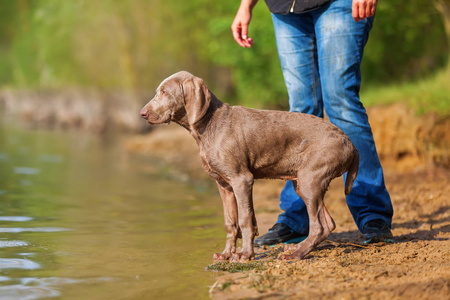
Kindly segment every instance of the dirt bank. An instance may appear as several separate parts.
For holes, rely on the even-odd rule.
[[[449,161],[450,129],[448,119],[440,119],[431,115],[418,117],[402,106],[369,109],[369,117],[385,171],[386,182],[395,210],[393,224],[394,244],[361,245],[361,237],[346,206],[341,178],[333,181],[326,195],[325,202],[337,225],[329,240],[323,243],[304,260],[288,263],[275,260],[282,247],[258,249],[256,262],[245,266],[246,271],[234,273],[224,271],[209,293],[213,299],[309,299],[313,298],[350,299],[388,299],[450,299],[450,180]],[[161,158],[174,167],[173,176],[183,180],[198,180],[211,182],[201,169],[194,140],[185,130],[175,125],[159,127],[150,134],[138,136],[127,142],[126,148],[130,151],[150,154]],[[284,183],[280,181],[257,181],[254,190],[256,214],[260,232],[264,233],[275,221],[279,211],[277,198]],[[231,266],[224,264],[211,267],[217,269],[227,269]]]
[[[450,168],[450,116],[444,117],[440,117],[435,114],[428,114],[420,116],[416,115],[413,110],[406,107],[403,105],[399,104],[385,107],[375,107],[368,109],[369,118],[373,131],[380,158],[384,164],[388,164],[400,171],[407,171],[414,170],[418,166],[426,164]]]

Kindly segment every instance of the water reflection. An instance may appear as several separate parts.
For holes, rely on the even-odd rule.
[[[33,218],[24,216],[0,216],[0,221],[4,221],[21,222],[25,222],[33,220]]]
[[[159,168],[155,166],[156,161],[150,158],[128,156],[121,151],[120,143],[76,134],[6,129],[0,126],[0,165],[0,299],[36,299],[62,296],[66,299],[145,299],[162,298],[166,299],[184,297],[199,299],[208,299],[208,286],[214,282],[216,274],[203,271],[210,262],[212,253],[221,250],[224,235],[222,222],[221,203],[218,197],[198,192],[196,188],[169,181],[162,176]]]
[[[60,163],[64,162],[64,157],[60,155],[54,154],[43,154],[39,156],[39,160],[44,161],[42,162],[56,163]]]
[[[30,270],[39,269],[40,267],[41,266],[37,263],[27,259],[0,259],[0,269],[25,269]]]
[[[27,242],[15,240],[8,240],[6,241],[0,241],[0,248],[15,247],[19,247],[26,246],[30,245]]]
[[[23,278],[19,280],[14,280],[7,277],[1,277],[0,281],[9,284],[5,286],[0,286],[0,299],[5,300],[15,300],[19,299],[24,300],[30,300],[48,298],[62,296],[62,295],[58,288],[65,285],[74,284],[93,284],[111,281],[113,280],[109,278],[76,280],[69,278],[57,278],[53,277],[47,278]]]
[[[67,231],[70,229],[63,228],[43,227],[34,227],[30,228],[0,228],[0,233],[12,233],[31,232],[52,232]]]
[[[31,175],[36,175],[40,173],[40,170],[35,168],[27,167],[14,167],[14,173],[18,174]]]

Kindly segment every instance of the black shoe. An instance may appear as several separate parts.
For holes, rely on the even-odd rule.
[[[256,246],[273,245],[280,243],[299,242],[303,239],[307,237],[307,235],[293,231],[290,227],[285,224],[281,223],[276,223],[267,233],[255,239],[254,243]]]
[[[380,242],[393,243],[393,236],[390,227],[383,220],[379,219],[375,219],[368,222],[363,226],[362,232],[364,240],[364,244],[376,243]]]

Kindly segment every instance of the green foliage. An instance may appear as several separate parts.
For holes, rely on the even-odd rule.
[[[68,1],[52,0],[0,0],[0,86],[8,85],[19,88],[62,88],[74,86],[143,91],[152,90],[166,76],[183,69],[202,77],[217,95],[228,102],[257,107],[278,107],[287,108],[287,96],[277,54],[271,16],[262,0],[255,8],[249,34],[256,41],[251,49],[243,49],[234,42],[231,31],[231,25],[240,1],[212,1],[202,0],[182,1],[138,0],[130,1],[108,0],[93,1],[87,0]],[[441,18],[434,6],[427,0],[408,1],[393,0],[379,2],[375,23],[366,49],[363,64],[363,87],[418,78],[431,74],[442,67],[447,61],[448,47]]]
[[[365,50],[363,62],[363,81],[369,83],[384,83],[422,77],[430,74],[443,66],[447,60],[448,46],[441,17],[430,0],[416,0],[412,2],[407,2],[400,0],[391,0],[389,1],[379,1],[374,24]]]
[[[444,70],[429,78],[400,84],[393,84],[385,86],[381,88],[370,88],[362,92],[361,98],[365,105],[369,106],[378,105],[386,105],[401,102],[414,109],[419,114],[430,112],[434,112],[440,115],[450,115],[450,78],[448,73]]]
[[[17,16],[15,13],[15,3],[11,1],[5,0],[0,0],[0,83],[8,82],[11,77],[10,47],[15,34],[15,30],[14,25],[16,21],[15,19]]]
[[[255,44],[249,49],[244,49],[237,45],[232,36],[231,29],[231,24],[238,7],[237,2],[222,1],[216,7],[220,17],[210,19],[208,26],[210,39],[208,45],[209,54],[213,64],[222,66],[232,69],[233,81],[236,91],[235,97],[241,103],[248,106],[262,107],[286,105],[287,94],[285,88],[277,54],[273,27],[270,13],[262,2],[254,8],[252,20],[249,29],[249,34],[254,40]],[[285,103],[279,103],[280,100]]]
[[[235,263],[226,261],[224,262],[218,262],[213,264],[206,267],[206,270],[219,271],[224,271],[232,273],[243,272],[253,270],[262,271],[266,269],[266,268],[263,262],[249,261],[251,262],[243,263]]]
[[[10,68],[11,77],[0,83],[19,87],[38,88],[58,88],[68,86],[84,86],[111,89],[121,89],[144,90],[153,89],[160,80],[183,67],[189,68],[197,64],[197,48],[190,35],[185,33],[184,23],[179,20],[181,13],[161,1],[146,1],[142,0],[130,1],[94,1],[84,0],[63,2],[56,0],[35,0],[31,1],[10,1],[17,9],[16,31],[8,45],[12,61]],[[176,4],[181,7],[182,1],[178,0]]]
[[[20,25],[17,30],[17,36],[12,45],[11,59],[13,63],[12,67],[13,83],[19,87],[33,87],[37,86],[52,87],[58,87],[62,85],[68,85],[81,81],[74,56],[70,55],[73,46],[68,37],[73,33],[73,28],[76,26],[73,11],[76,11],[76,2],[71,2],[63,6],[59,5],[60,2],[56,0],[48,0],[44,1],[32,1],[33,6],[22,6],[20,13]]]

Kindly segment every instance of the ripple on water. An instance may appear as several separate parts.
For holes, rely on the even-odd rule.
[[[21,180],[19,181],[20,185],[25,186],[29,186],[33,185],[33,181],[27,180]]]
[[[69,231],[71,230],[66,228],[50,227],[34,227],[30,228],[0,228],[0,233],[12,233],[31,232],[56,232]]]
[[[33,220],[33,218],[24,216],[0,216],[0,221],[4,221],[19,222],[24,222]]]
[[[16,284],[7,286],[0,286],[0,299],[5,300],[13,300],[22,299],[29,300],[46,298],[62,296],[60,292],[59,292],[57,287],[68,284],[91,283],[110,281],[115,279],[104,277],[106,278],[97,278],[77,279],[67,278],[49,277],[47,278],[23,278],[20,280],[20,284]],[[5,276],[5,282],[11,279]]]
[[[27,259],[7,258],[0,258],[0,269],[21,269],[32,270],[39,269],[41,265],[33,261]],[[0,299],[2,299],[1,296]]]
[[[18,240],[9,240],[5,241],[0,241],[0,248],[18,247],[28,246],[29,244],[26,242]]]
[[[64,157],[60,155],[56,154],[42,154],[44,155],[40,155],[39,159],[44,162],[53,163],[60,163],[64,162]]]
[[[12,285],[9,286],[4,286],[0,287],[0,299],[5,300],[15,300],[19,299],[24,300],[30,300],[57,297],[62,294],[57,290],[55,288],[43,286],[34,286]]]
[[[14,173],[18,174],[27,175],[36,175],[40,173],[40,170],[36,168],[26,167],[14,167]]]

